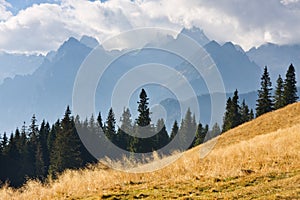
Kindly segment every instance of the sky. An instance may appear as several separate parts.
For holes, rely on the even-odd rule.
[[[9,52],[32,53],[45,53],[56,49],[71,36],[79,39],[83,34],[97,38],[100,42],[118,33],[136,28],[147,27],[156,27],[173,29],[179,32],[183,27],[190,28],[194,26],[201,28],[208,37],[221,43],[228,41],[238,44],[245,50],[255,47],[268,42],[279,44],[300,44],[300,0],[196,0],[114,0],[102,1],[96,0],[90,1],[84,0],[0,0],[0,50]]]

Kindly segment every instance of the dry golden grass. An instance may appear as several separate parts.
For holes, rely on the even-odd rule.
[[[200,152],[214,142],[214,140],[186,152],[175,162],[160,170],[149,173],[127,173],[110,169],[106,169],[100,164],[82,170],[74,171],[69,170],[60,176],[58,180],[52,181],[45,185],[35,181],[29,181],[23,188],[16,190],[4,186],[0,191],[0,199],[101,199],[139,199],[143,198],[156,199],[174,198],[189,199],[254,199],[300,199],[300,102],[280,110],[267,114],[227,132],[217,138],[217,142],[213,150],[205,158],[200,158]],[[158,163],[168,162],[168,157],[154,161]]]

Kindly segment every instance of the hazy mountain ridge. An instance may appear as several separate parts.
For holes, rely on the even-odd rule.
[[[283,78],[285,75],[286,71],[288,67],[291,63],[294,65],[295,69],[298,74],[300,73],[300,45],[280,45],[269,43],[267,43],[257,48],[253,48],[246,52],[246,53],[250,60],[254,61],[256,63],[261,67],[268,66],[270,73],[271,78],[273,83],[275,83],[277,78],[280,73]]]
[[[58,49],[51,62],[46,58],[41,65],[32,75],[22,76],[17,76],[11,80],[5,80],[3,84],[0,87],[0,103],[3,113],[0,117],[1,125],[1,130],[9,131],[21,126],[24,120],[28,122],[33,114],[36,114],[39,120],[42,117],[51,121],[55,120],[61,116],[67,104],[70,104],[74,79],[80,65],[83,60],[91,50],[91,49],[82,44],[74,38],[71,38]],[[18,113],[17,118],[16,113]]]
[[[74,38],[70,38],[60,46],[60,48],[56,51],[49,52],[46,56],[32,57],[42,64],[30,75],[23,76],[17,75],[11,79],[6,79],[0,86],[0,108],[3,112],[0,116],[0,131],[11,131],[22,124],[24,120],[28,122],[33,114],[37,115],[38,119],[44,118],[52,122],[61,116],[67,105],[71,105],[72,97],[72,92],[74,80],[80,65],[86,57],[99,42],[93,38],[84,35],[80,41]],[[242,48],[229,42],[221,45],[214,41],[209,41],[201,29],[195,28],[189,29],[183,29],[181,34],[186,34],[199,43],[210,54],[217,66],[223,78],[225,85],[226,92],[231,93],[237,88],[241,95],[241,99],[245,96],[246,101],[250,108],[254,108],[255,104],[256,95],[254,95],[259,87],[262,66],[255,63],[259,62],[258,52],[265,51],[263,47],[244,52]],[[182,73],[187,78],[199,97],[199,101],[201,105],[210,105],[207,88],[198,73],[196,73],[192,66],[168,53],[145,49],[139,51],[130,53],[123,57],[112,65],[104,79],[107,86],[106,95],[99,92],[95,95],[98,102],[100,97],[104,99],[98,107],[105,116],[109,106],[107,102],[110,96],[109,92],[122,74],[132,68],[129,67],[152,62],[161,63],[173,67]],[[173,101],[171,96],[162,89],[150,89],[149,94],[154,103],[160,103],[169,98]],[[123,51],[107,51],[100,46],[99,49],[102,53],[110,55],[121,55]],[[204,113],[203,123],[207,123],[209,117],[207,113],[209,107],[205,106]],[[167,103],[165,109],[174,114],[174,108],[170,108],[170,104]],[[180,34],[176,39],[168,37],[168,42],[176,42],[181,36]],[[300,52],[299,46],[295,45],[295,51]],[[270,65],[269,69],[272,75],[274,69]],[[287,66],[284,66],[279,70],[286,71]],[[135,111],[135,103],[134,99],[132,105]],[[278,50],[280,52],[281,47],[277,46]],[[298,66],[295,63],[296,71]],[[19,113],[17,116],[12,113]],[[275,79],[271,81],[275,84]],[[247,95],[248,91],[252,95]]]
[[[0,52],[0,66],[1,64],[0,71],[0,84],[7,78],[13,78],[17,75],[25,75],[32,74],[42,63],[44,59],[44,55],[32,55],[20,54],[14,53]]]

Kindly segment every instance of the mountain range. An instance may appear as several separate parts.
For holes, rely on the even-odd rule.
[[[58,50],[50,52],[46,55],[25,55],[4,53],[0,54],[1,72],[3,82],[0,86],[0,131],[11,131],[18,127],[22,126],[24,120],[28,123],[34,113],[40,121],[42,117],[52,122],[61,117],[67,105],[72,105],[72,96],[74,81],[79,68],[84,60],[99,43],[96,39],[84,35],[80,40],[71,37],[61,45]],[[269,66],[273,84],[275,82],[275,78],[279,73],[283,76],[289,64],[293,62],[296,72],[300,71],[300,45],[289,46],[283,45],[267,44],[257,48],[253,48],[246,52],[241,47],[230,42],[220,44],[215,41],[210,41],[200,29],[194,27],[190,29],[183,29],[176,38],[172,38],[168,43],[177,42],[184,33],[204,47],[211,57],[218,68],[223,79],[227,98],[237,88],[241,95],[241,99],[245,99],[251,108],[255,108],[256,91],[259,87],[262,69],[265,65]],[[172,67],[184,75],[191,85],[204,109],[201,112],[201,121],[208,123],[210,118],[209,111],[210,100],[205,82],[190,64],[170,53],[145,48],[124,55],[112,64],[99,84],[95,97],[97,110],[101,111],[104,119],[110,106],[110,98],[115,85],[123,74],[139,65],[155,62]],[[149,94],[151,104],[162,106],[166,112],[171,112],[172,116],[168,123],[168,127],[173,119],[177,119],[175,97],[168,89],[151,85],[145,86]],[[135,117],[136,114],[136,102],[140,87],[132,93],[129,105]],[[98,49],[103,55],[108,56],[122,55],[125,51],[121,50],[108,51],[99,45]],[[116,112],[117,122],[120,113]],[[221,124],[222,115],[217,122]],[[189,101],[188,95],[185,102]]]

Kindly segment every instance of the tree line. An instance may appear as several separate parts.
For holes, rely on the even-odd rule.
[[[267,68],[265,66],[261,81],[261,87],[258,91],[258,96],[256,108],[256,113],[246,105],[245,99],[240,105],[237,89],[234,93],[232,97],[228,98],[226,105],[226,110],[224,114],[222,130],[217,123],[209,130],[209,126],[197,122],[195,116],[189,108],[180,123],[175,121],[169,134],[167,131],[164,120],[160,119],[154,124],[153,124],[149,107],[149,99],[144,88],[139,95],[138,108],[138,118],[133,120],[129,108],[124,108],[120,122],[118,127],[113,108],[110,108],[106,120],[102,120],[100,111],[96,119],[93,115],[88,119],[81,120],[79,116],[73,116],[68,106],[62,119],[58,119],[55,123],[51,125],[44,120],[39,126],[34,114],[28,127],[24,124],[20,129],[18,128],[8,137],[5,132],[0,142],[0,180],[2,183],[9,182],[10,185],[16,187],[20,186],[28,179],[38,179],[44,182],[49,177],[54,178],[66,169],[77,169],[98,161],[85,147],[80,137],[79,133],[84,133],[84,138],[88,138],[93,142],[99,135],[99,133],[103,133],[108,140],[120,148],[128,152],[141,153],[153,152],[171,143],[174,144],[163,154],[170,154],[174,151],[182,151],[196,146],[226,131],[263,114],[282,107],[297,101],[297,92],[295,70],[292,64],[289,66],[284,82],[280,75],[277,80],[277,85],[273,96],[271,86],[272,86]],[[101,144],[91,144],[106,147],[106,143]],[[123,155],[119,155],[114,159],[121,159]]]
[[[177,136],[179,138],[175,144],[166,154],[170,154],[174,151],[181,151],[186,150],[182,144],[186,143],[189,149],[204,142],[206,135],[214,136],[220,134],[220,129],[217,123],[210,132],[208,125],[204,126],[196,121],[195,115],[188,109],[180,125],[175,120],[170,135],[167,131],[164,120],[160,118],[154,125],[152,122],[148,105],[149,101],[145,90],[142,89],[138,103],[138,110],[139,114],[137,119],[132,120],[129,108],[124,109],[120,122],[120,127],[117,127],[115,116],[113,109],[111,108],[105,121],[103,121],[100,111],[96,119],[93,115],[88,119],[80,120],[79,116],[72,116],[70,108],[68,106],[62,119],[57,120],[52,126],[44,120],[38,127],[36,116],[34,114],[30,124],[27,128],[25,121],[21,129],[18,128],[8,137],[5,132],[0,142],[0,179],[2,183],[8,182],[12,186],[16,187],[20,186],[28,179],[37,179],[44,181],[49,177],[54,178],[66,169],[77,169],[98,161],[85,147],[78,133],[84,133],[85,137],[92,138],[101,132],[113,143],[122,149],[131,152],[143,153],[152,152],[161,148],[168,144]],[[191,143],[187,143],[187,136],[193,136]],[[116,159],[121,159],[123,155],[119,155]],[[152,137],[144,137],[148,135]]]
[[[279,109],[287,105],[294,103],[298,100],[296,82],[297,84],[296,78],[295,69],[292,64],[287,68],[286,76],[284,80],[282,78],[279,74],[276,84],[275,90],[273,93],[272,83],[269,74],[267,66],[264,69],[261,79],[261,87],[258,91],[258,97],[256,101],[256,118],[268,112]],[[233,95],[233,97],[229,97],[226,104],[226,110],[224,115],[223,122],[222,132],[225,132],[239,125],[251,120],[255,117],[252,109],[249,110],[249,108],[246,104],[244,99],[240,106],[239,101],[238,91],[236,90]]]

